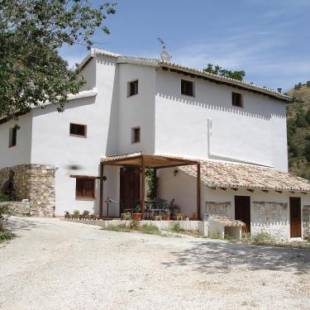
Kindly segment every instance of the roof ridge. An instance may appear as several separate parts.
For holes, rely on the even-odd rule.
[[[272,96],[280,100],[287,101],[287,102],[291,101],[291,97],[287,95],[283,94],[272,88],[263,86],[260,86],[255,83],[246,81],[242,81],[212,73],[207,72],[202,69],[195,68],[186,66],[172,62],[163,61],[157,58],[133,56],[124,55],[108,51],[108,50],[96,48],[92,48],[90,54],[82,62],[79,66],[83,66],[91,57],[95,57],[97,55],[103,55],[114,58],[120,63],[125,62],[131,62],[136,64],[165,67],[165,66],[171,69],[179,70],[184,72],[185,70],[188,73],[196,74],[203,77],[209,78],[216,81],[226,83],[238,87],[242,87],[247,90],[255,91],[263,94]]]

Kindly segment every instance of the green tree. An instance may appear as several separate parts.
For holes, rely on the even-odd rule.
[[[308,162],[310,162],[310,143],[308,140],[307,142],[304,149],[304,155]]]
[[[305,111],[301,108],[297,111],[296,116],[296,126],[300,128],[305,127],[307,126],[306,115]]]
[[[58,54],[59,49],[66,45],[83,44],[89,49],[93,43],[92,38],[96,30],[100,30],[108,34],[109,30],[104,24],[107,14],[115,14],[115,4],[109,3],[103,3],[99,6],[92,5],[89,0],[0,0],[0,110],[2,116],[13,116],[19,113],[27,112],[32,106],[39,106],[48,101],[54,103],[61,110],[66,102],[68,93],[77,93],[83,83],[76,70],[70,70],[67,63]]]
[[[305,118],[308,124],[310,125],[310,109],[309,109],[306,114]]]
[[[206,72],[222,76],[233,79],[242,81],[244,79],[245,75],[245,71],[242,70],[238,71],[229,70],[225,69],[218,65],[208,64],[206,68],[203,69],[204,72]]]
[[[302,83],[300,82],[294,86],[294,89],[297,90],[301,89],[302,85]]]

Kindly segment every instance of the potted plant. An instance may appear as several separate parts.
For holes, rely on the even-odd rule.
[[[90,215],[90,212],[88,210],[84,210],[81,216],[83,219],[89,219]]]
[[[143,214],[141,213],[141,209],[139,205],[137,205],[135,209],[133,211],[132,216],[132,220],[138,221],[142,220],[142,216]]]
[[[169,221],[170,219],[170,215],[168,212],[166,215],[165,213],[162,217],[163,220]]]

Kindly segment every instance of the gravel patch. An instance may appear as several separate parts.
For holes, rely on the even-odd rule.
[[[310,301],[310,249],[296,249],[243,245],[205,239],[164,237],[137,233],[122,233],[102,230],[95,226],[66,222],[58,219],[24,218],[10,218],[10,224],[17,237],[9,242],[0,245],[0,309],[6,310],[95,309],[251,309],[309,309]]]

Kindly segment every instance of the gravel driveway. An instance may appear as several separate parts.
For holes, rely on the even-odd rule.
[[[6,244],[0,244],[0,309],[11,310],[88,309],[235,309],[310,309],[310,251],[238,245],[204,239],[164,237],[134,233],[123,233],[103,231],[94,226],[65,222],[58,219],[12,218],[11,223],[18,237]]]

